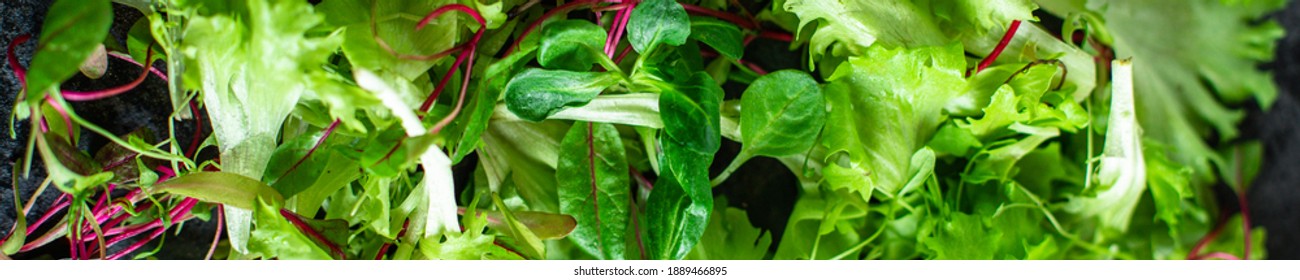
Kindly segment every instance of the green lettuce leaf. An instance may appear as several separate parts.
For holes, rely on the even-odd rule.
[[[309,35],[308,31],[323,23],[323,18],[313,12],[313,6],[300,2],[271,3],[265,0],[249,0],[242,2],[248,8],[223,11],[214,7],[210,15],[197,15],[189,19],[183,44],[186,62],[190,67],[186,75],[187,87],[201,91],[221,153],[223,170],[259,180],[274,150],[281,125],[302,94],[313,87],[311,72],[322,71],[322,65],[339,44],[341,38],[332,34],[324,37]],[[226,207],[226,219],[233,249],[240,252],[245,251],[252,215],[249,209]]]

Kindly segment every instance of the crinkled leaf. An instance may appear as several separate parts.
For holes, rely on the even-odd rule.
[[[1022,20],[1027,21],[1036,19],[1032,13],[1038,6],[1030,0],[916,0],[918,6],[928,9],[939,21],[941,27],[951,35],[955,37],[976,36],[989,36],[989,30],[1003,30],[1014,20]]]
[[[842,153],[848,155],[848,160],[831,161],[839,168],[847,168],[859,176],[869,176],[876,189],[890,195],[898,192],[909,179],[910,162],[913,154],[929,141],[943,119],[942,110],[945,102],[958,95],[966,82],[962,77],[965,66],[963,54],[958,45],[949,46],[891,50],[882,47],[869,48],[865,57],[853,57],[832,75],[831,82],[824,90],[831,108],[822,142],[833,156]],[[833,186],[848,183],[835,181],[834,177],[826,177]]]
[[[275,148],[275,141],[282,123],[303,93],[313,89],[310,73],[323,71],[321,66],[338,46],[340,37],[334,36],[311,36],[308,31],[322,23],[324,18],[314,13],[312,5],[302,2],[269,2],[265,0],[248,0],[237,3],[247,5],[247,9],[224,10],[213,8],[214,14],[190,17],[185,28],[186,39],[181,45],[188,66],[185,79],[187,88],[200,90],[213,127],[213,133],[220,147],[223,170],[259,180]],[[252,215],[250,202],[226,209],[227,227],[233,248],[239,252],[245,252]]]
[[[994,258],[997,251],[997,241],[1002,237],[1002,232],[996,228],[986,227],[982,217],[963,213],[956,213],[946,220],[941,222],[934,238],[926,239],[925,245],[936,252],[935,258],[939,259],[960,260],[989,260]]]
[[[772,241],[771,233],[766,233],[751,224],[745,211],[734,207],[727,207],[723,209],[717,209],[713,212],[708,225],[701,240],[686,258],[697,260],[756,260],[764,258]],[[725,205],[725,203],[714,202],[718,205]]]
[[[319,246],[309,237],[303,233],[281,215],[278,208],[261,200],[251,201],[256,207],[252,207],[257,228],[253,230],[248,245],[248,253],[255,256],[259,255],[266,260],[271,258],[298,260],[324,260],[333,259],[326,249]]]
[[[977,184],[995,180],[1004,180],[1014,177],[1016,164],[1020,159],[1040,146],[1046,141],[1059,136],[1059,130],[1053,127],[1035,127],[1016,124],[1009,127],[1013,130],[1027,135],[1026,137],[1001,147],[992,147],[975,155],[972,159],[974,163],[973,168],[963,176],[964,180]]]
[[[831,0],[786,0],[782,8],[797,15],[799,20],[797,31],[802,38],[806,29],[812,32],[809,49],[811,57],[810,67],[815,67],[815,61],[821,59],[829,47],[832,55],[838,56],[861,55],[865,53],[867,48],[877,43],[881,43],[888,47],[912,47],[940,45],[949,42],[941,32],[929,13],[921,10],[912,1],[902,0],[853,1]]]

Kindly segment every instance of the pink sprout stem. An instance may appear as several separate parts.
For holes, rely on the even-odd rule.
[[[44,223],[47,221],[58,212],[69,206],[71,202],[64,199],[71,196],[65,193],[57,199],[53,207],[52,207],[35,222],[31,224],[27,227],[26,234],[30,235]]]
[[[462,51],[457,57],[452,66],[443,76],[433,91],[424,101],[419,109],[419,112],[426,112],[431,108],[433,104],[440,95],[456,70],[468,57],[470,51]],[[476,42],[472,41],[466,44],[468,45]],[[478,38],[477,34],[474,38]],[[457,48],[461,50],[465,48]]]
[[[630,54],[632,49],[630,45],[623,47],[618,56],[614,59],[615,64],[619,63]]]
[[[461,52],[449,70],[443,77],[430,95],[425,100],[418,111],[423,112],[427,112],[445,87],[451,76],[462,63],[467,60],[471,60],[476,48],[477,44],[481,38],[485,28],[487,28],[485,19],[477,11],[472,8],[462,4],[450,4],[435,10],[423,18],[416,26],[417,31],[422,29],[433,19],[449,11],[459,11],[468,14],[480,24],[480,28],[475,34],[470,41],[466,43]],[[463,74],[467,80],[462,84],[463,89],[468,83],[468,78],[472,69],[472,61]],[[457,107],[454,110],[452,116],[457,114],[461,105],[458,101]],[[461,98],[463,101],[463,90]]]
[[[759,27],[754,21],[745,19],[735,15],[719,11],[708,9],[694,5],[682,3],[683,8],[689,13],[693,14],[710,16],[713,17],[731,22],[745,29],[754,30]]]
[[[635,7],[637,3],[635,2],[629,2],[631,3],[618,4],[625,6],[616,13],[612,27],[611,25],[613,36],[610,36],[605,48],[605,52],[611,59],[614,58],[617,47],[620,42],[622,37],[626,30],[626,26],[629,21],[631,12]],[[619,5],[611,5],[615,7]]]
[[[983,70],[992,64],[1009,44],[1016,33],[1021,24],[1021,20],[1014,20],[992,52],[979,63],[976,71],[977,73]]]
[[[548,19],[558,14],[566,13],[582,6],[593,5],[603,1],[601,0],[578,0],[576,1],[567,3],[544,13],[540,18],[525,28],[512,44],[507,49],[505,53],[507,56],[512,53],[523,40],[543,23]]]
[[[31,38],[31,34],[24,34],[15,38],[9,45],[7,51],[9,65],[20,82],[25,83],[26,79],[26,69],[21,66],[18,61],[14,51],[17,46],[26,42]]]
[[[190,145],[187,149],[185,154],[187,158],[194,156],[197,151],[198,147],[200,143],[200,138],[202,135],[203,128],[202,125],[202,118],[198,115],[200,114],[195,101],[190,101],[189,106],[191,110],[194,114],[195,126]]]
[[[431,134],[436,134],[453,120],[460,112],[462,108],[471,76],[469,72],[472,70],[474,62],[476,46],[472,46],[468,51],[470,54],[466,64],[465,74],[463,74],[463,80],[461,86],[460,93],[456,105],[453,109],[454,110],[433,126],[434,127],[430,130]],[[477,35],[475,39],[477,42]]]
[[[146,238],[138,241],[132,244],[123,250],[110,255],[105,259],[110,260],[115,260],[121,258],[126,255],[131,253],[146,245],[151,241],[162,235],[165,232],[166,228],[157,228]]]
[[[147,78],[149,73],[148,69],[143,69],[139,76],[131,82],[120,86],[98,91],[87,92],[71,91],[62,91],[63,98],[70,101],[91,101],[115,96],[135,88],[143,82]],[[152,61],[153,53],[152,48],[148,49],[146,61]]]
[[[136,61],[129,56],[124,54],[113,52],[109,52],[108,55],[122,60],[141,67],[145,67],[145,65],[141,63]],[[154,67],[150,66],[147,69],[158,78],[164,81],[169,81],[169,80],[166,74]]]
[[[224,205],[220,204],[217,204],[217,209],[216,232],[215,230],[213,241],[204,259],[206,260],[210,260],[214,254],[219,243],[221,235],[223,231],[224,217],[223,213],[224,211]]]
[[[1242,260],[1234,255],[1223,252],[1213,252],[1208,254],[1194,258],[1194,260],[1222,259],[1223,260]]]

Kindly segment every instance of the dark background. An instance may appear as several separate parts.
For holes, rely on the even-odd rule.
[[[1292,2],[1273,16],[1287,29],[1285,38],[1278,42],[1276,62],[1260,66],[1272,70],[1281,93],[1271,111],[1263,112],[1257,108],[1249,108],[1249,117],[1240,125],[1245,137],[1261,140],[1265,148],[1264,163],[1248,194],[1251,216],[1255,225],[1267,229],[1267,252],[1270,259],[1300,259],[1300,185],[1300,148],[1294,146],[1300,143],[1300,11],[1300,5]],[[73,103],[74,110],[86,118],[117,134],[124,134],[140,127],[148,127],[157,133],[166,133],[167,109],[170,105],[165,82],[151,75],[141,87],[118,96],[98,101]],[[21,121],[15,128],[17,139],[8,138],[10,112],[20,84],[6,63],[0,74],[0,183],[0,220],[0,236],[8,235],[16,214],[13,203],[14,165],[23,155],[29,127]],[[51,1],[3,0],[0,4],[0,47],[7,47],[12,39],[23,34],[31,34],[34,38],[16,49],[16,57],[26,66],[39,39],[40,25]],[[795,185],[794,179],[779,173],[758,172],[773,175],[744,182],[729,182],[718,189],[733,197],[735,206],[750,209],[750,216],[756,226],[778,229],[774,235],[779,237],[785,221],[779,216],[789,216],[789,207],[750,207],[749,202],[772,205],[755,197],[791,197],[795,194],[777,195],[750,193],[730,193],[728,185]],[[140,67],[115,59],[110,59],[109,72],[102,79],[90,80],[78,75],[63,84],[64,89],[95,90],[127,83],[139,74]],[[183,229],[180,237],[172,236],[174,229],[167,234],[167,248],[207,248],[215,229],[213,222],[189,222]],[[114,3],[116,15],[112,38],[124,38],[127,30],[140,16],[139,12]],[[45,176],[43,167],[36,163],[28,178],[18,177],[19,196],[24,200],[30,198]],[[50,186],[38,199],[27,219],[31,221],[45,214],[45,209],[58,195],[58,190]],[[200,259],[207,250],[164,250],[157,256],[166,259]],[[107,141],[92,133],[85,133],[78,146],[83,150],[95,151]],[[742,168],[785,170],[778,162],[756,158]],[[177,123],[177,137],[186,144],[196,125],[189,121]],[[1220,190],[1219,196],[1223,209],[1238,209],[1234,193]],[[55,241],[41,250],[67,253],[66,242]],[[42,257],[42,251],[13,256],[18,259]],[[756,61],[768,69],[783,68],[761,61]],[[725,163],[730,161],[720,155],[716,161]],[[782,48],[759,44],[758,48]],[[205,134],[211,129],[202,125]],[[765,208],[775,211],[756,211]]]

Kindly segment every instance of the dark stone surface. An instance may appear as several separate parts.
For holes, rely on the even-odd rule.
[[[30,198],[45,176],[44,168],[39,165],[33,165],[29,177],[23,179],[21,170],[15,170],[14,165],[24,156],[27,139],[28,127],[24,122],[17,122],[16,126],[11,128],[10,118],[15,99],[20,89],[20,83],[7,63],[9,58],[6,52],[4,61],[5,65],[0,72],[0,183],[5,188],[0,188],[0,236],[5,236],[10,232],[17,213],[14,209],[14,188],[8,187],[14,184],[14,178],[18,176],[19,195],[25,204]],[[35,42],[39,40],[39,30],[49,3],[45,1],[21,0],[23,1],[0,1],[0,44],[7,49],[13,39],[23,34],[31,34],[33,39],[15,49],[15,55],[20,63],[26,65],[35,49]],[[53,187],[44,192],[37,199],[32,210],[26,218],[30,220],[38,218],[45,213],[45,205],[52,204],[59,192]],[[10,138],[10,129],[14,130],[16,138]]]
[[[1268,112],[1254,115],[1244,125],[1247,130],[1255,130],[1264,146],[1264,163],[1248,194],[1250,213],[1254,224],[1267,230],[1266,245],[1270,259],[1300,259],[1300,190],[1300,157],[1300,113],[1300,2],[1292,1],[1276,18],[1287,29],[1286,36],[1278,43],[1276,62],[1272,64],[1276,82],[1279,87],[1279,97]]]
[[[85,119],[117,135],[123,135],[142,128],[152,131],[154,139],[166,139],[171,104],[166,81],[151,74],[139,87],[116,96],[90,102],[72,102],[72,109]],[[16,54],[20,63],[26,67],[39,40],[40,25],[51,2],[26,0],[0,2],[0,15],[4,15],[0,30],[0,41],[6,48],[12,39],[22,34],[31,34],[33,39],[18,47]],[[16,122],[16,139],[8,138],[9,119],[15,98],[20,89],[19,82],[7,65],[0,72],[0,116],[5,117],[0,127],[4,133],[0,146],[0,180],[5,187],[11,185],[13,165],[24,156],[29,126],[24,122]],[[184,225],[180,231],[170,230],[165,236],[167,245],[156,257],[167,259],[202,259],[215,231],[215,223],[195,220]],[[67,90],[90,91],[105,89],[129,83],[137,77],[144,69],[129,62],[109,57],[109,72],[99,79],[90,79],[78,74],[63,83],[62,88]],[[142,16],[140,12],[126,6],[114,4],[114,22],[109,36],[124,46],[128,29]],[[8,234],[17,214],[13,206],[13,188],[0,188],[0,237]],[[46,173],[37,158],[29,177],[20,179],[18,186],[21,198],[25,203],[37,189]],[[29,223],[40,217],[59,195],[57,188],[50,186],[40,195],[27,217]],[[92,153],[110,143],[107,139],[84,129],[77,148]],[[66,257],[66,242],[53,242],[47,249],[16,256],[29,258]],[[175,133],[183,149],[190,143],[196,126],[193,120],[175,122]],[[130,245],[134,240],[113,247],[109,252]],[[211,132],[204,119],[204,135]],[[164,63],[159,62],[154,65],[163,70]],[[152,248],[156,241],[145,249]],[[43,228],[35,233],[42,234]],[[47,226],[56,222],[46,222]]]

